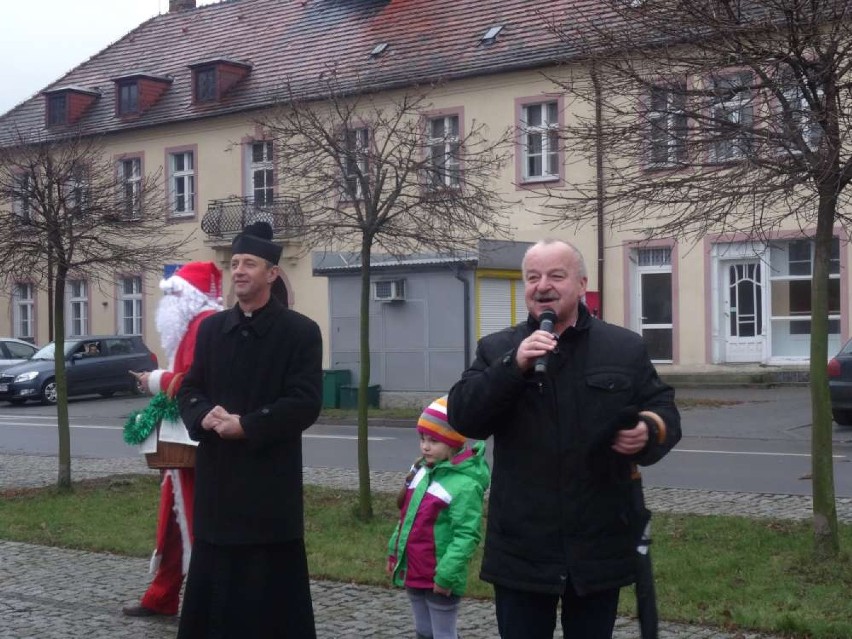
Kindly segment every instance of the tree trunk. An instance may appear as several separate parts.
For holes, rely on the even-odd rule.
[[[368,389],[370,381],[370,345],[369,338],[370,312],[370,272],[371,238],[364,235],[362,239],[361,256],[360,343],[360,375],[358,391],[358,460],[359,484],[358,517],[365,521],[372,519],[373,515],[370,480],[370,471],[368,445]]]
[[[835,217],[836,198],[833,188],[830,193],[821,193],[820,197],[812,281],[811,303],[810,382],[812,413],[812,473],[814,548],[817,558],[828,558],[837,556],[839,548],[833,465],[832,424],[826,364],[828,360],[827,344],[828,338],[828,287],[833,225]]]
[[[57,396],[56,408],[57,412],[59,464],[58,471],[58,489],[63,490],[71,490],[71,473],[70,428],[68,406],[67,379],[65,365],[65,309],[64,302],[67,271],[58,268],[53,298],[55,379]]]

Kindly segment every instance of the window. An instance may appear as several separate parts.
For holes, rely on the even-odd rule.
[[[364,197],[363,185],[362,180],[367,179],[368,174],[369,130],[363,127],[346,130],[345,135],[344,162],[345,176],[345,188],[344,197],[360,199]]]
[[[66,297],[67,301],[66,310],[66,320],[68,336],[81,336],[87,334],[88,330],[88,286],[86,280],[69,280],[67,283],[67,290]]]
[[[67,96],[64,94],[48,95],[47,116],[49,126],[66,124],[68,120],[67,113]]]
[[[126,220],[138,220],[141,216],[141,188],[142,184],[141,175],[141,158],[129,158],[121,161],[120,166],[123,193],[122,194],[122,217]]]
[[[685,140],[687,131],[685,109],[685,87],[681,86],[670,87],[666,86],[656,86],[651,88],[650,99],[650,110],[648,116],[650,127],[650,146],[649,161],[653,166],[666,167],[682,164],[686,158],[686,151]]]
[[[72,177],[68,183],[65,207],[69,213],[79,215],[86,212],[90,204],[90,199],[91,195],[88,176],[86,170],[82,167],[78,165],[71,168]]]
[[[783,90],[783,95],[788,107],[787,115],[789,115],[794,131],[800,132],[805,143],[812,152],[818,148],[822,135],[822,130],[819,124],[815,121],[812,111],[802,87],[794,78],[790,77],[786,82],[786,86]],[[801,152],[796,143],[791,142],[789,147],[794,154]],[[818,101],[824,98],[823,90],[819,89],[815,97]]]
[[[751,153],[752,147],[752,137],[749,130],[753,121],[753,106],[750,88],[751,74],[745,72],[726,77],[715,79],[713,85],[713,102],[711,106],[709,129],[713,138],[711,145],[711,161],[722,162],[740,159]]]
[[[13,325],[14,337],[31,341],[34,341],[34,288],[32,284],[26,283],[16,283],[14,287],[13,296]]]
[[[119,282],[120,291],[119,308],[119,333],[126,335],[142,335],[142,280],[140,276],[122,277]]]
[[[541,181],[557,179],[559,175],[558,142],[558,105],[556,101],[528,104],[522,107],[521,121],[523,170],[522,176],[525,181]]]
[[[30,221],[31,212],[30,209],[30,189],[31,181],[29,172],[18,175],[15,179],[15,190],[12,208],[15,215],[18,221],[25,222]]]
[[[255,206],[268,206],[273,203],[274,189],[273,143],[269,141],[258,141],[251,144],[251,157],[249,173],[251,177],[251,195]]]
[[[504,27],[501,25],[497,25],[489,28],[480,40],[481,44],[487,45],[492,44],[496,41],[497,36],[501,31]]]
[[[195,102],[212,102],[218,99],[216,68],[214,65],[207,67],[202,67],[194,70],[194,88]]]
[[[170,180],[170,199],[173,217],[192,216],[195,211],[195,187],[194,154],[191,150],[170,154],[169,158]]]
[[[118,85],[118,111],[119,115],[126,115],[137,114],[139,111],[139,82],[135,81],[120,82]]]
[[[809,239],[799,239],[786,242],[777,242],[770,247],[772,347],[773,356],[784,356],[807,357],[809,353],[809,341],[811,330],[811,292],[815,243]],[[829,268],[828,298],[829,304],[829,342],[838,342],[840,334],[841,290],[840,271],[840,244],[838,238],[833,238]]]
[[[447,115],[439,117],[430,118],[427,123],[428,131],[427,147],[428,151],[428,183],[431,188],[446,187],[454,188],[459,186],[460,155],[459,140],[459,115]]]

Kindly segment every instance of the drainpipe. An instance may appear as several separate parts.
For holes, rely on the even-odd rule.
[[[464,360],[462,370],[466,370],[469,364],[471,352],[471,322],[470,299],[470,281],[461,275],[462,271],[461,266],[456,266],[455,278],[462,282],[463,286],[463,296],[464,352]]]
[[[596,183],[597,231],[597,288],[599,295],[599,317],[604,318],[604,269],[605,265],[604,252],[604,202],[603,135],[602,94],[596,64],[591,65],[591,78],[593,83],[595,98],[595,131],[596,147],[595,151]]]

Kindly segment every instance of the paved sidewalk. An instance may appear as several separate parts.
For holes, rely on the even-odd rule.
[[[120,615],[121,606],[137,599],[148,583],[147,560],[0,541],[0,639],[63,639],[70,638],[103,639],[162,639],[175,637],[177,626],[176,619],[131,619]],[[393,638],[413,637],[407,600],[401,590],[314,581],[312,587],[318,634],[322,639]],[[651,509],[658,511],[725,514],[760,517],[809,518],[810,498],[799,497],[648,488],[647,497]],[[57,462],[53,456],[0,455],[0,488],[48,485],[56,480]],[[466,599],[460,610],[460,634],[466,639],[489,639],[497,636],[492,603]],[[75,480],[125,473],[150,473],[141,459],[107,460],[74,458],[71,473]],[[777,639],[765,635],[736,633],[732,635],[719,629],[663,623],[659,639]],[[335,469],[305,469],[306,483],[354,486],[354,472]],[[619,618],[614,639],[639,639],[638,626],[633,620]],[[398,473],[374,473],[374,490],[396,490],[399,479]],[[839,518],[852,522],[852,498],[838,501]]]

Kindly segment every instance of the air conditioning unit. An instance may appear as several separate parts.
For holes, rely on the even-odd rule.
[[[397,279],[395,280],[381,280],[373,282],[373,299],[376,301],[386,302],[401,301],[405,299],[405,279]]]

